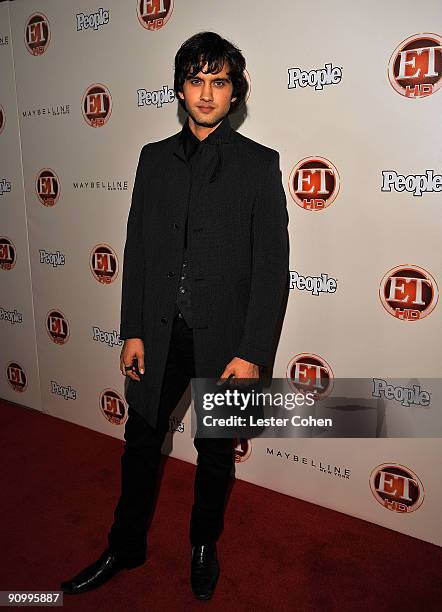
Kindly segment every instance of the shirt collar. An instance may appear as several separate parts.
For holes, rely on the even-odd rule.
[[[187,118],[180,132],[176,134],[177,137],[174,142],[173,154],[185,161],[187,158],[185,151],[186,132],[189,131],[193,138],[192,140],[190,137],[188,142],[192,142],[195,149],[201,144],[205,146],[208,145],[217,145],[230,142],[232,132],[234,131],[231,127],[229,117],[227,114],[214,131],[209,134],[210,135],[201,141],[193,134],[188,124],[189,119]],[[217,147],[218,150],[221,147]]]

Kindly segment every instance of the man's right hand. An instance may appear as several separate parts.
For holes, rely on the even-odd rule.
[[[138,369],[141,374],[144,374],[145,369],[144,358],[144,343],[142,339],[136,338],[125,339],[120,356],[120,368],[121,372],[124,376],[128,376],[134,380],[140,381],[140,378],[134,369],[126,370],[126,366],[133,366],[135,369],[135,364],[132,363],[135,358],[138,360]]]

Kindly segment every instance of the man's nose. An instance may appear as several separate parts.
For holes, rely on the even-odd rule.
[[[205,101],[209,101],[213,100],[213,96],[212,91],[210,84],[206,83],[208,84],[204,84],[201,94],[201,99]]]

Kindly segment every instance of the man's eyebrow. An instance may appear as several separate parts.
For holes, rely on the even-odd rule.
[[[210,80],[215,80],[229,82],[231,81],[230,77],[218,77],[215,75],[213,79]],[[186,80],[190,80],[196,78],[202,78],[195,75],[188,74],[186,77]]]

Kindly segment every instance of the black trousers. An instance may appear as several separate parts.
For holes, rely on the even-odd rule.
[[[114,512],[114,522],[108,534],[109,547],[119,553],[127,563],[143,562],[146,557],[146,545],[147,527],[153,508],[163,442],[169,427],[169,418],[195,373],[192,330],[176,310],[160,402],[157,428],[151,427],[144,418],[129,406],[124,436],[125,441],[123,454],[121,458],[121,494]],[[194,500],[190,521],[189,536],[192,546],[216,541],[223,529],[225,500],[234,461],[233,440],[229,438],[195,438],[194,443],[198,456],[194,486]],[[149,355],[146,355],[146,376],[149,370]]]

